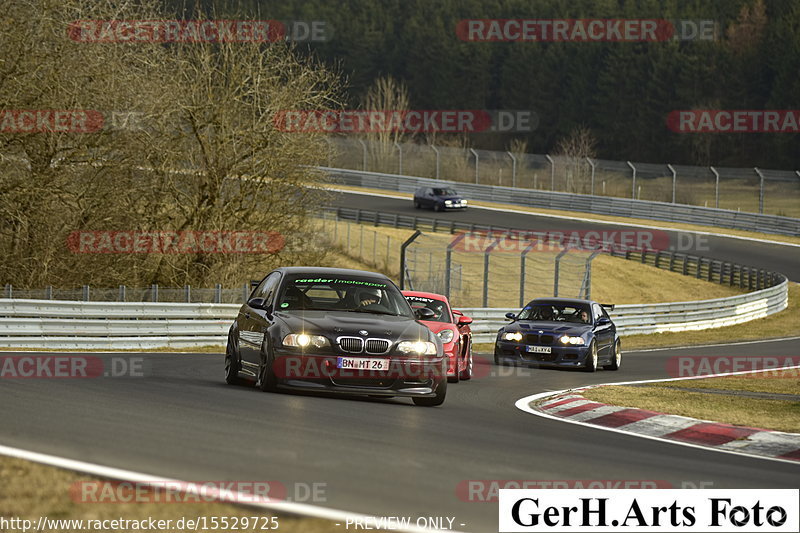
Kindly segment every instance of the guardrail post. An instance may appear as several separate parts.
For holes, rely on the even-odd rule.
[[[470,153],[471,152],[475,159],[475,184],[479,184],[479,156],[477,152],[472,148],[469,148]]]
[[[222,296],[222,285],[218,283],[218,284],[215,285],[215,303],[219,304],[220,302],[221,304]]]
[[[627,165],[632,169],[632,194],[631,198],[635,200],[636,198],[636,169],[634,165],[629,161],[626,161]]]
[[[126,300],[126,286],[124,285],[120,285],[119,288],[119,292],[118,301],[123,302],[127,301]]]
[[[191,303],[191,289],[190,285],[185,285],[184,287],[185,301],[187,303]]]
[[[11,284],[6,284],[5,287],[5,298],[9,298],[9,299],[13,297],[13,288]]]
[[[406,270],[405,271],[406,254],[406,248],[422,233],[417,229],[412,236],[407,239],[401,246],[400,253],[400,287],[402,291],[405,288]]]
[[[756,167],[753,168],[759,177],[760,182],[759,183],[759,214],[764,214],[764,176],[762,172]]]
[[[83,285],[82,288],[82,297],[83,301],[89,301],[90,294],[89,287],[88,285]]]
[[[596,164],[587,156],[586,159],[589,164],[591,168],[590,187],[590,195],[594,197],[595,185],[595,174]]]
[[[366,171],[367,169],[367,148],[366,144],[362,139],[358,139],[358,141],[361,145],[363,149],[362,156],[362,171]]]
[[[152,284],[151,287],[151,300],[154,302],[158,302],[158,285],[156,284]]]
[[[435,178],[438,179],[440,178],[440,153],[438,149],[432,144],[428,146],[434,151],[435,155]]]
[[[49,300],[52,300],[53,298],[53,287],[49,285],[46,287],[45,294],[45,298]]]
[[[401,175],[403,174],[403,156],[402,149],[401,145],[397,142],[395,140],[394,145],[394,147],[397,148],[398,152],[398,174]]]
[[[676,180],[677,174],[674,168],[671,164],[667,164],[667,166],[670,170],[672,174],[672,203],[675,204],[676,202]]]
[[[505,153],[511,158],[512,164],[512,187],[516,188],[517,161],[516,158],[509,150]]]
[[[551,166],[551,192],[555,191],[555,166],[553,158],[548,154],[545,154],[546,159],[547,159]]]
[[[712,166],[711,165],[710,169],[715,176],[715,208],[719,208],[719,178],[720,178],[719,174],[716,169]]]

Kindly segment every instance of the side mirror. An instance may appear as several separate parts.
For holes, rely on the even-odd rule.
[[[459,316],[457,323],[459,326],[462,325],[467,325],[472,323],[473,321],[471,317],[465,316],[461,316],[460,318]]]
[[[434,311],[425,307],[423,307],[415,310],[415,315],[418,319],[423,320],[427,320],[432,318],[436,315]]]
[[[599,317],[596,323],[599,326],[607,325],[611,323],[611,321],[609,318],[605,317]]]
[[[272,310],[272,306],[266,303],[266,301],[262,298],[251,298],[247,303],[251,308],[263,310],[270,314]]]
[[[516,313],[510,312],[505,314],[505,318],[509,319],[513,321],[516,321],[517,316]]]

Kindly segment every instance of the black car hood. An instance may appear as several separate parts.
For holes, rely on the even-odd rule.
[[[579,323],[567,322],[528,321],[523,320],[509,324],[505,326],[505,331],[519,331],[523,333],[539,333],[539,331],[546,333],[565,334],[580,335],[592,329],[592,325]]]
[[[446,200],[462,200],[462,197],[460,196],[436,196],[437,199]]]
[[[310,311],[280,312],[274,313],[277,317],[281,318],[288,328],[294,331],[302,331],[313,334],[326,334],[331,337],[346,336],[387,338],[391,340],[429,340],[431,336],[429,329],[412,318],[401,316],[335,311]],[[360,331],[366,331],[368,335],[363,335]]]

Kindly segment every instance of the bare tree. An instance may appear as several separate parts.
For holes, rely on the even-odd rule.
[[[557,143],[555,153],[555,158],[557,169],[555,174],[564,176],[564,191],[576,193],[587,193],[589,188],[590,168],[585,158],[594,158],[596,154],[596,140],[590,130],[584,126],[579,126],[571,131],[569,135],[560,139]]]
[[[362,105],[364,110],[385,112],[385,116],[389,118],[389,113],[397,113],[399,117],[409,110],[410,102],[407,88],[405,84],[396,80],[390,76],[377,78],[365,95]],[[372,159],[377,169],[384,172],[397,172],[396,162],[398,156],[395,143],[400,143],[410,136],[407,132],[397,129],[385,128],[365,133],[365,139],[368,143]]]

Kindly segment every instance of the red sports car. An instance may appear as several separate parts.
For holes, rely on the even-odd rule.
[[[438,294],[414,291],[401,291],[414,310],[425,307],[433,311],[435,315],[428,320],[419,320],[442,340],[445,354],[449,357],[449,362],[447,375],[450,382],[457,382],[461,380],[469,380],[472,376],[473,362],[471,349],[472,345],[472,335],[470,326],[472,319],[457,310],[452,310],[446,297]]]

